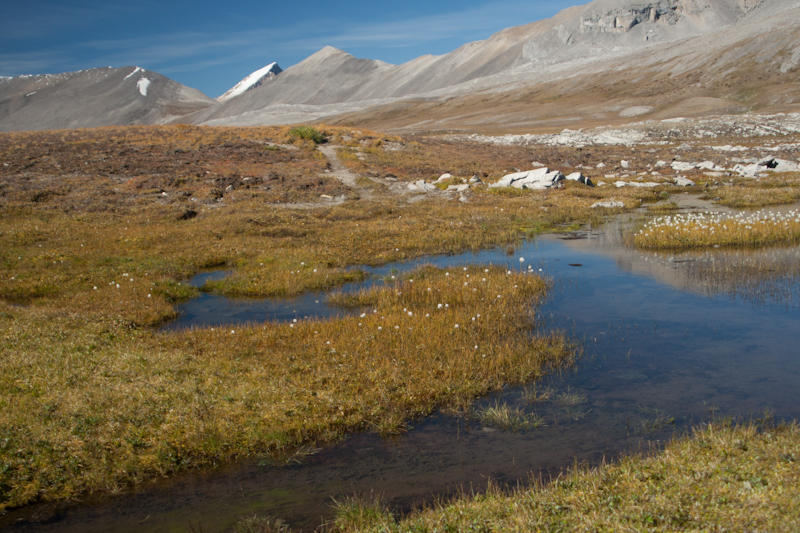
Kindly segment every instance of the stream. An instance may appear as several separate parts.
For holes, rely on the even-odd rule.
[[[522,387],[511,387],[476,402],[476,409],[502,402],[536,414],[544,424],[518,433],[483,426],[475,417],[438,414],[411,422],[412,430],[391,439],[363,432],[305,457],[301,462],[278,467],[255,458],[209,471],[191,472],[143,486],[134,492],[73,506],[35,506],[0,516],[0,527],[13,531],[222,531],[232,529],[241,518],[255,514],[282,518],[294,529],[311,530],[332,517],[332,502],[354,495],[379,497],[393,509],[402,513],[462,491],[483,491],[489,481],[506,486],[555,475],[577,462],[593,465],[625,453],[647,451],[703,422],[725,418],[743,421],[769,416],[779,420],[800,418],[800,353],[797,343],[800,320],[800,248],[745,251],[718,250],[678,254],[636,251],[622,245],[622,235],[629,225],[623,218],[599,229],[568,235],[546,236],[518,245],[511,257],[504,247],[475,253],[431,257],[368,269],[371,279],[344,288],[350,291],[424,263],[452,269],[469,264],[493,264],[515,269],[530,267],[553,281],[548,300],[539,310],[541,328],[563,331],[584,346],[584,353],[574,368]],[[233,300],[207,293],[181,306],[181,316],[167,328],[334,316],[346,312],[326,305],[324,292],[283,300]],[[225,273],[199,275],[193,282],[200,285],[209,277]]]

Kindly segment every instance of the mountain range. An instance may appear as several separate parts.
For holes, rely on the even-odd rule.
[[[800,0],[596,0],[588,4],[565,9],[552,18],[501,31],[485,40],[470,42],[447,54],[422,56],[401,65],[357,58],[330,45],[283,71],[273,62],[251,74],[215,100],[158,74],[135,67],[97,69],[61,74],[0,79],[0,130],[65,128],[117,124],[144,124],[178,122],[217,125],[253,125],[318,121],[400,130],[526,130],[647,117],[656,118],[754,110],[786,111],[800,108]]]

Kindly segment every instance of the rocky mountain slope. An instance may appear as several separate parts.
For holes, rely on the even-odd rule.
[[[163,123],[211,105],[214,101],[196,90],[180,84],[160,74],[133,66],[118,68],[101,68],[58,74],[34,75],[0,79],[0,131],[74,128],[126,124],[146,124]]]
[[[800,110],[800,2],[782,10],[779,2],[765,3],[735,24],[662,44],[651,44],[621,55],[611,54],[556,64],[527,71],[519,70],[509,76],[501,74],[469,81],[451,88],[448,94],[399,100],[351,112],[325,121],[401,130],[440,129],[528,132],[628,122],[634,119],[659,119],[756,111],[772,113]]]
[[[58,128],[179,121],[213,125],[255,125],[317,121],[368,126],[378,129],[423,130],[529,131],[627,121],[634,117],[655,118],[752,111],[778,112],[800,109],[800,0],[595,0],[588,4],[566,9],[549,19],[504,30],[483,41],[471,42],[443,56],[426,55],[400,65],[359,58],[329,46],[282,72],[275,62],[256,70],[215,101],[158,74],[135,67],[96,69],[72,73],[0,79],[0,130]]]
[[[656,96],[659,89],[644,76],[635,76],[630,67],[635,64],[658,74],[665,62],[683,75],[694,68],[701,77],[708,66],[727,65],[717,81],[723,82],[738,70],[777,71],[780,79],[796,80],[797,54],[796,30],[800,25],[799,0],[596,0],[586,5],[568,8],[550,19],[504,30],[483,41],[471,42],[444,56],[423,56],[399,66],[355,57],[329,46],[283,72],[275,82],[197,114],[194,121],[211,124],[254,124],[305,121],[349,112],[347,121],[359,123],[375,117],[385,117],[395,126],[394,115],[407,115],[406,124],[396,124],[411,127],[425,115],[429,121],[419,127],[437,127],[436,112],[455,105],[451,100],[468,99],[471,112],[495,109],[498,91],[515,95],[527,89],[529,101],[542,103],[545,99],[529,98],[534,87],[540,87],[550,101],[560,88],[547,85],[573,78],[591,100],[615,100],[615,92],[641,87],[643,94]],[[634,115],[657,107],[649,103],[639,104],[633,103],[620,109]],[[604,88],[602,93],[587,90],[598,84]],[[758,52],[759,46],[772,50],[770,55]],[[734,50],[738,45],[746,46],[742,54]],[[464,108],[444,114],[464,114]],[[758,54],[755,66],[748,58]],[[700,90],[693,96],[706,97]],[[606,86],[615,79],[618,86]]]

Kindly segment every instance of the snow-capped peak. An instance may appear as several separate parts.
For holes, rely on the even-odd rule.
[[[220,102],[223,102],[240,95],[253,88],[260,86],[265,78],[272,78],[279,74],[282,70],[275,61],[253,72],[243,79],[232,88],[216,99]]]
[[[145,70],[138,66],[136,66],[132,72],[131,72],[126,76],[125,76],[124,80],[126,80],[134,75],[139,72],[143,72]]]

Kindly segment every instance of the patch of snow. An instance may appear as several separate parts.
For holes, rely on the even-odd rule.
[[[137,87],[139,91],[142,96],[147,96],[149,87],[152,82],[147,78],[142,76],[137,83]]]
[[[265,76],[277,66],[277,62],[272,62],[264,67],[253,72],[239,82],[231,89],[218,98],[218,101],[223,102],[242,94],[253,87]]]
[[[126,76],[125,76],[124,80],[126,80],[130,78],[139,72],[143,72],[143,69],[139,68],[141,67],[136,66],[134,70]]]

